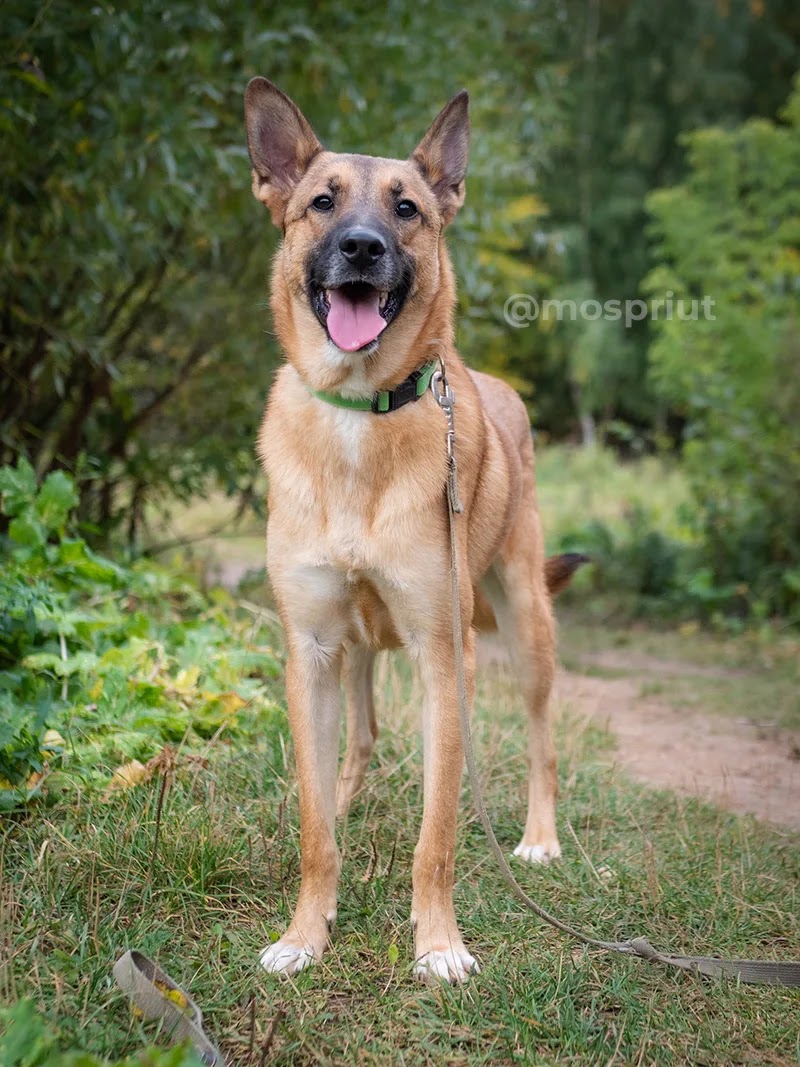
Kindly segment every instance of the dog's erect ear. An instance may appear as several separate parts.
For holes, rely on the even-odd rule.
[[[464,185],[468,159],[469,139],[468,93],[463,89],[443,108],[414,152],[411,157],[436,194],[445,224],[449,223],[463,204],[465,192]]]
[[[295,104],[270,81],[262,77],[255,77],[248,84],[245,96],[245,112],[249,152],[253,167],[253,194],[270,209],[274,223],[281,227],[286,205],[297,183],[322,147],[312,128]]]

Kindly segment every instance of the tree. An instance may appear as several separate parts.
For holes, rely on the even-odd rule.
[[[104,0],[90,6],[57,0],[39,9],[18,0],[4,6],[0,104],[0,236],[0,463],[24,453],[41,476],[52,467],[66,467],[79,477],[82,516],[107,534],[124,523],[131,538],[141,526],[145,502],[202,492],[213,482],[246,494],[256,471],[253,443],[272,371],[279,357],[264,315],[264,281],[276,236],[251,195],[242,116],[242,92],[250,76],[266,72],[298,99],[325,140],[339,148],[389,154],[410,151],[445,98],[478,69],[487,89],[474,79],[476,126],[493,132],[476,140],[471,199],[481,203],[463,216],[461,263],[473,294],[487,288],[479,269],[483,231],[491,231],[493,204],[503,205],[504,158],[519,166],[514,141],[492,120],[505,101],[497,83],[504,42],[503,18],[474,4],[467,20],[459,9],[396,1],[386,11],[364,3],[275,6],[265,16],[243,0],[162,4],[149,0],[127,8]],[[486,174],[493,175],[494,203],[482,196]],[[447,80],[441,76],[443,55],[451,65]],[[473,336],[468,318],[464,333],[468,350]]]
[[[55,2],[35,14],[27,4],[6,7],[0,188],[3,203],[0,287],[0,350],[4,374],[0,399],[0,438],[4,460],[19,450],[29,455],[40,475],[55,465],[74,469],[81,479],[83,517],[108,527],[127,513],[136,524],[145,490],[192,492],[210,470],[234,484],[248,473],[241,454],[245,437],[253,434],[258,402],[243,419],[235,394],[248,375],[263,386],[267,377],[256,370],[264,355],[258,320],[241,315],[242,301],[231,281],[258,277],[253,242],[242,240],[247,225],[246,158],[239,126],[241,70],[232,57],[243,32],[243,19],[222,20],[208,5],[143,3],[129,12],[107,3],[89,6]],[[225,373],[231,394],[209,388],[210,380]],[[200,403],[203,417],[192,419],[185,406]]]
[[[695,132],[686,138],[690,171],[684,184],[654,193],[647,199],[659,263],[646,280],[651,292],[672,289],[683,300],[714,298],[713,316],[685,322],[676,317],[659,321],[652,351],[652,382],[659,395],[682,412],[687,420],[685,457],[700,509],[700,521],[708,567],[716,583],[746,583],[753,597],[769,609],[786,612],[800,609],[800,333],[800,77],[783,115],[784,124],[754,118],[731,132],[717,127]]]
[[[687,168],[682,133],[713,124],[733,125],[754,114],[772,119],[790,91],[792,75],[800,64],[800,10],[794,0],[728,0],[724,3],[699,4],[686,0],[661,5],[644,0],[553,0],[537,3],[523,3],[508,24],[508,39],[524,93],[532,97],[537,120],[523,127],[523,152],[535,153],[539,161],[536,190],[549,211],[519,254],[549,270],[553,290],[541,296],[633,300],[644,296],[642,282],[654,261],[644,202],[649,190],[681,181]],[[542,330],[534,340],[538,349],[554,348],[554,355],[537,359],[562,365],[565,375],[562,391],[571,391],[578,411],[601,420],[623,419],[648,433],[666,421],[669,411],[650,388],[647,375],[648,322],[634,323],[631,328],[601,320]],[[547,25],[547,33],[531,33],[527,25],[534,21]]]

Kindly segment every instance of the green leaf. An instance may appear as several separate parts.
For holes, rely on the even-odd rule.
[[[48,530],[55,531],[62,529],[70,512],[78,504],[78,495],[73,481],[64,471],[58,470],[50,473],[46,478],[37,496],[35,505],[37,513]]]
[[[27,459],[21,457],[18,461],[16,469],[8,465],[0,469],[0,510],[9,517],[17,515],[28,505],[32,503],[36,494],[36,479],[34,471]]]
[[[100,583],[111,584],[124,578],[125,571],[111,561],[97,555],[89,549],[83,540],[77,539],[63,539],[59,545],[57,563],[69,569],[71,573],[87,580]]]
[[[14,518],[9,525],[9,535],[16,544],[31,548],[40,548],[46,543],[47,531],[45,527],[36,515],[32,508],[28,509]]]
[[[23,660],[23,666],[30,670],[51,672],[60,678],[67,677],[77,674],[86,675],[97,667],[98,658],[95,653],[87,651],[81,651],[64,659],[53,653],[42,652],[29,655]]]

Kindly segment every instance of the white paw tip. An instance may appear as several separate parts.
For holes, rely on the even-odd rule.
[[[561,849],[557,842],[546,844],[537,844],[529,845],[522,841],[514,850],[514,855],[531,864],[547,864],[561,856]]]
[[[416,961],[415,966],[415,973],[417,977],[426,982],[434,982],[443,981],[453,984],[459,984],[467,981],[470,975],[480,973],[480,969],[476,960],[465,950],[448,949],[448,950],[432,950]]]
[[[280,940],[266,947],[260,956],[260,964],[267,972],[288,975],[297,974],[315,959],[313,951],[307,948],[287,943]]]

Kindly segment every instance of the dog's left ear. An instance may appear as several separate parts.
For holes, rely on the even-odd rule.
[[[248,85],[245,96],[245,112],[249,152],[253,167],[253,194],[268,207],[277,226],[282,226],[286,206],[295,188],[315,156],[323,149],[310,125],[294,102],[265,77],[254,77]]]
[[[465,194],[464,182],[466,174],[469,146],[468,92],[462,89],[441,111],[413,153],[411,158],[436,194],[445,226],[452,220],[463,203]]]

